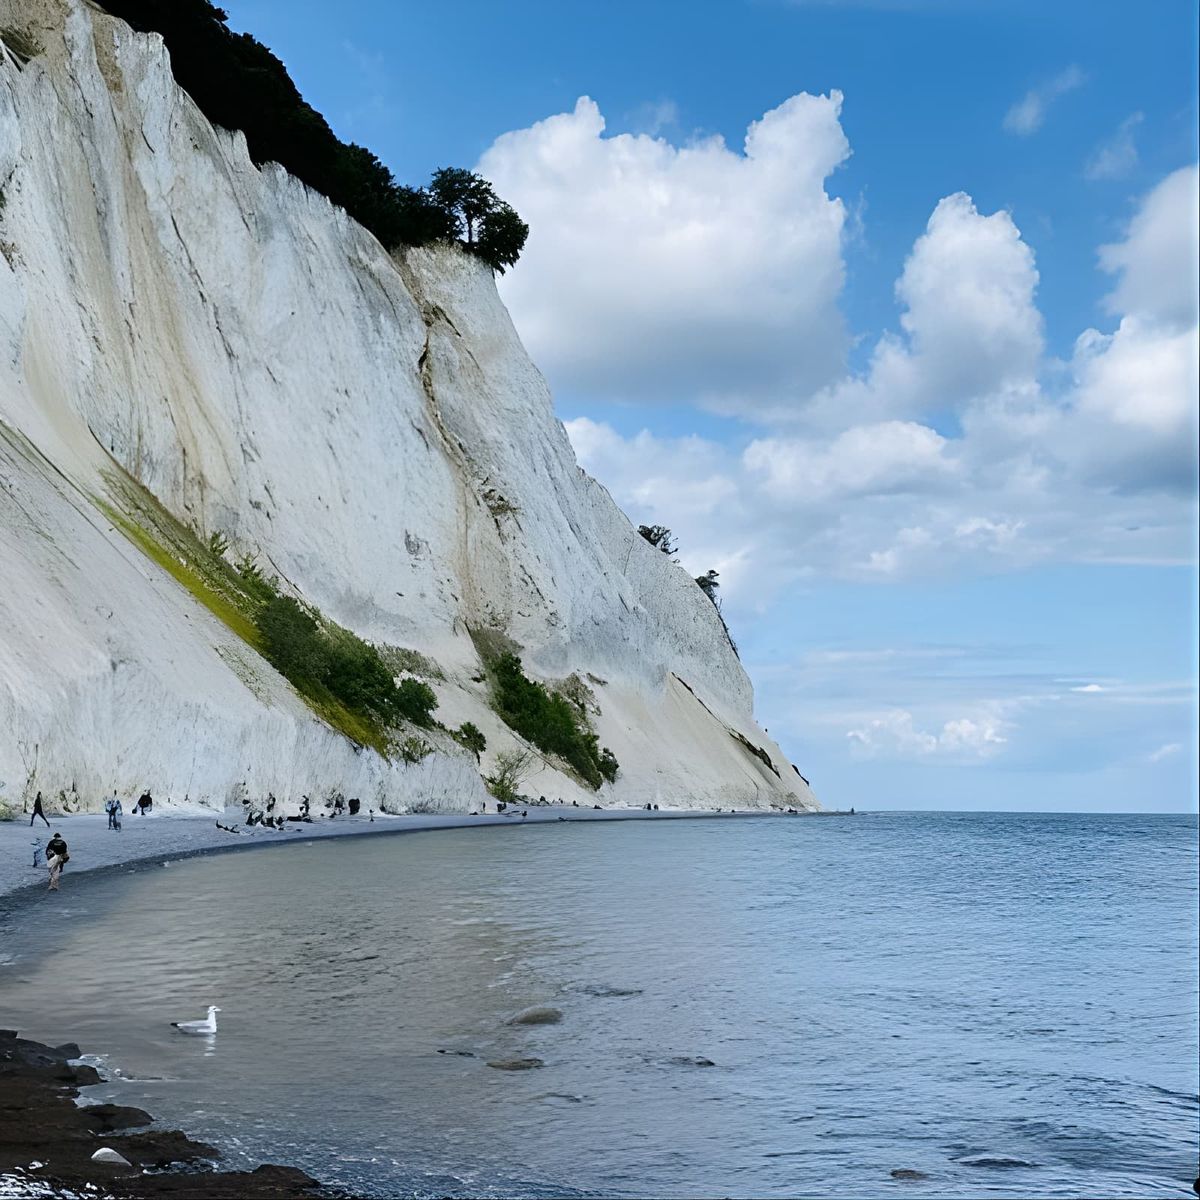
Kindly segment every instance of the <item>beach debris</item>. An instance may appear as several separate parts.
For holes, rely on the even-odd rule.
[[[218,1006],[210,1005],[207,1010],[207,1019],[184,1022],[171,1022],[172,1026],[182,1033],[200,1035],[210,1035],[215,1034],[217,1030],[216,1013],[222,1011]]]
[[[102,1147],[91,1154],[91,1160],[95,1162],[103,1162],[122,1166],[131,1167],[132,1163],[114,1149],[107,1147]]]
[[[534,1057],[517,1057],[512,1058],[488,1060],[486,1065],[491,1068],[506,1071],[522,1071],[540,1068],[545,1065],[542,1059]]]
[[[562,1019],[563,1015],[562,1011],[554,1007],[542,1006],[533,1006],[525,1009],[510,1018],[508,1023],[514,1025],[534,1025],[559,1023]]]

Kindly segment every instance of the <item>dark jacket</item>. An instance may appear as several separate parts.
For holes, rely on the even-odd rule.
[[[67,857],[68,855],[67,845],[64,839],[60,836],[55,835],[47,844],[46,849],[47,858],[57,855]]]

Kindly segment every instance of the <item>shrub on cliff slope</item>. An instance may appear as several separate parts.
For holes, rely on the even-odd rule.
[[[599,789],[605,778],[616,778],[617,763],[610,750],[601,753],[596,735],[589,729],[583,716],[564,696],[548,691],[543,685],[526,677],[516,655],[507,652],[490,663],[494,689],[493,700],[497,712],[508,725],[540,749],[564,759],[591,787]]]
[[[236,34],[227,27],[227,14],[207,0],[102,0],[106,9],[140,31],[160,33],[169,51],[173,75],[214,125],[243,131],[251,157],[258,164],[274,161],[340,206],[389,247],[426,244],[460,237],[455,210],[428,190],[398,184],[384,164],[367,148],[339,141],[321,114],[305,102],[279,58],[249,34]],[[466,239],[466,248],[500,272],[517,261],[528,231],[514,210],[493,196],[496,211]]]
[[[261,607],[255,618],[266,658],[302,692],[318,699],[331,697],[354,713],[365,715],[387,727],[404,718],[420,725],[430,726],[437,699],[430,686],[410,677],[397,685],[375,648],[344,628],[323,626],[292,597],[275,596]]]

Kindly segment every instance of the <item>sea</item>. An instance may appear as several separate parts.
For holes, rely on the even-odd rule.
[[[77,1041],[111,1078],[89,1095],[147,1108],[164,1124],[223,1147],[227,1167],[282,1161],[363,1197],[824,1197],[1187,1197],[1198,1168],[1198,845],[1196,816],[861,812],[852,816],[545,824],[320,841],[64,877],[62,891],[0,909],[0,1025],[49,1042]],[[202,1017],[209,1003],[221,1006],[214,1037],[185,1037],[170,1022]],[[512,1024],[530,1005],[560,1010],[557,1024]],[[514,1058],[541,1062],[523,1071],[488,1066]]]

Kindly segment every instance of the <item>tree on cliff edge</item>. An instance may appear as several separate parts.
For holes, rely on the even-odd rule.
[[[461,240],[467,249],[500,273],[517,261],[529,230],[512,207],[497,197],[486,180],[464,169],[439,170],[429,188],[399,184],[385,165],[366,147],[340,142],[322,115],[305,102],[282,61],[248,33],[236,33],[228,27],[228,13],[208,0],[103,0],[103,7],[139,31],[159,33],[167,46],[174,78],[215,126],[243,132],[252,161],[258,165],[274,162],[348,212],[390,249]]]
[[[528,226],[511,206],[497,197],[490,183],[478,174],[461,168],[441,168],[434,173],[428,191],[433,201],[448,217],[454,228],[454,234],[468,249],[501,273],[518,260],[528,235]]]

